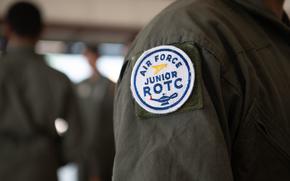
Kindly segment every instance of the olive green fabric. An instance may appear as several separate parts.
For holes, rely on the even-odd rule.
[[[57,181],[56,172],[58,167],[67,162],[75,160],[79,152],[78,148],[80,143],[80,129],[78,109],[73,87],[67,77],[60,73],[48,67],[45,63],[43,57],[35,54],[32,47],[26,46],[8,48],[7,54],[2,57],[0,61],[0,159],[0,180],[11,181]],[[58,118],[63,118],[68,122],[69,126],[68,132],[61,137],[56,133],[54,121]]]
[[[162,180],[179,181],[261,181],[290,180],[290,110],[290,71],[290,36],[289,21],[286,15],[280,20],[264,7],[261,0],[181,0],[172,4],[151,21],[137,37],[132,46],[126,58],[116,90],[114,117],[115,126],[116,152],[113,181],[158,181]],[[143,117],[138,114],[138,107],[132,95],[130,88],[130,81],[132,69],[136,60],[144,51],[161,45],[173,45],[182,48],[191,58],[193,62],[199,57],[201,70],[201,75],[197,78],[201,85],[201,94],[196,96],[193,90],[193,97],[202,97],[202,106],[198,109],[194,108],[159,116]]]
[[[80,166],[80,180],[86,181],[90,179],[87,177],[97,176],[101,178],[105,181],[111,180],[112,174],[113,164],[115,149],[114,137],[113,128],[113,109],[114,89],[114,85],[111,81],[104,77],[99,74],[88,79],[83,81],[79,84],[77,86],[78,93],[80,101],[83,118],[83,123],[85,132],[83,132],[83,149],[85,156]]]

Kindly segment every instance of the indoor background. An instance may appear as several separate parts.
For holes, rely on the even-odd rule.
[[[86,43],[94,44],[98,44],[102,55],[97,65],[100,72],[113,81],[117,81],[120,69],[122,65],[124,56],[130,44],[141,29],[160,11],[174,1],[172,0],[35,0],[31,2],[35,2],[42,10],[46,24],[46,28],[41,40],[36,47],[39,54],[44,54],[49,65],[58,70],[65,73],[75,84],[89,77],[91,73],[89,67],[81,54]],[[59,171],[59,176],[61,181],[74,181],[76,178],[76,169],[74,165],[69,165]],[[3,15],[10,4],[16,0],[0,0],[0,39],[2,35],[1,27]],[[62,132],[66,130],[66,125],[61,123],[56,125],[57,131]],[[285,8],[288,13],[290,13],[290,0],[287,0]]]

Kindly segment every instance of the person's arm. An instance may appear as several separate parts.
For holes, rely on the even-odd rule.
[[[187,180],[210,181],[233,181],[233,176],[231,166],[231,138],[232,132],[231,128],[239,118],[241,102],[242,98],[239,91],[224,75],[222,62],[220,62],[214,54],[191,43],[185,43],[174,45],[182,50],[189,56],[195,67],[195,86],[192,92],[191,96],[181,108],[171,113],[165,114],[153,114],[141,108],[132,95],[130,82],[133,69],[138,58],[134,59],[130,59],[126,69],[124,70],[117,89],[115,105],[115,122],[116,152],[114,175],[114,180],[119,181],[123,180],[130,181],[136,180],[141,181],[149,180],[151,181],[168,180],[189,181]]]
[[[81,117],[79,108],[79,104],[77,99],[75,91],[71,83],[69,83],[67,87],[66,94],[64,99],[63,108],[63,119],[67,122],[68,126],[68,130],[62,135],[61,140],[62,153],[63,157],[66,162],[73,162],[77,161],[81,158],[83,154],[81,150],[82,150],[82,145],[81,147],[82,141],[81,142],[82,137],[81,132],[82,132]]]

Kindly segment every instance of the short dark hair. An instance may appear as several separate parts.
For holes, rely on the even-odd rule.
[[[34,4],[27,2],[21,1],[23,2],[18,2],[12,5],[8,10],[5,17],[5,21],[17,35],[21,36],[26,37],[34,38],[40,35],[43,28],[42,16],[40,11]]]

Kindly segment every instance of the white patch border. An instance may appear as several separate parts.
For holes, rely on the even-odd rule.
[[[144,52],[138,59],[135,63],[135,64],[132,71],[131,78],[130,86],[131,92],[135,101],[137,102],[139,106],[150,113],[157,114],[166,114],[174,112],[184,105],[191,95],[195,84],[195,68],[193,63],[189,56],[182,50],[174,46],[170,45],[162,45],[150,49]],[[188,64],[190,70],[189,71],[191,80],[190,81],[191,83],[183,99],[176,105],[165,110],[157,110],[150,108],[147,106],[143,104],[141,100],[140,101],[136,92],[138,91],[134,89],[134,82],[135,84],[134,77],[135,73],[137,70],[138,65],[143,61],[145,57],[155,51],[161,50],[162,49],[171,49],[174,51],[178,52],[184,59]]]

